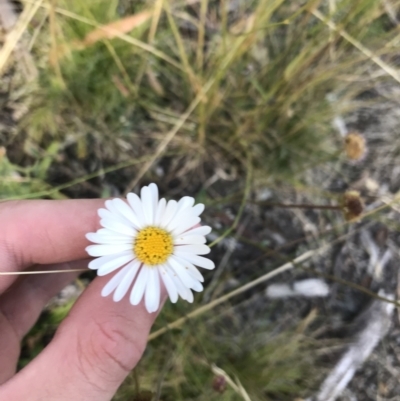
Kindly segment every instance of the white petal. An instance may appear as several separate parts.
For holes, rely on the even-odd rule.
[[[130,244],[117,244],[115,245],[90,245],[86,248],[86,252],[91,256],[103,256],[116,254],[121,252],[130,250],[133,246]]]
[[[178,255],[179,255],[183,253],[190,253],[198,255],[202,255],[210,253],[210,249],[207,245],[199,244],[192,244],[188,245],[181,245],[174,247],[174,253]]]
[[[193,215],[200,216],[203,212],[205,207],[204,204],[199,203],[190,209],[192,211]]]
[[[216,267],[215,266],[214,262],[209,259],[196,255],[189,253],[183,253],[179,255],[180,257],[181,258],[190,262],[197,266],[210,270],[214,269]]]
[[[172,231],[177,227],[185,223],[189,219],[194,219],[192,218],[198,217],[194,208],[189,208],[183,211],[178,211],[174,217],[166,226],[167,231]]]
[[[115,198],[111,200],[107,200],[105,203],[106,208],[114,215],[115,215],[119,216],[120,214],[119,210],[118,210],[117,206],[113,201],[119,198]]]
[[[98,209],[97,214],[98,212],[99,217],[102,219],[119,222],[120,223],[126,225],[130,227],[132,226],[132,223],[126,219],[117,212],[112,212],[106,209],[102,208],[103,209]],[[107,206],[111,200],[108,200],[105,202],[106,206]]]
[[[136,260],[127,265],[131,268],[129,270],[118,285],[113,296],[113,301],[118,302],[125,296],[129,289],[138,271],[141,264],[141,262],[137,260]]]
[[[176,235],[177,236],[183,233],[196,225],[201,221],[200,217],[192,216],[188,218],[177,227],[173,230],[172,229],[172,234]]]
[[[127,236],[119,235],[115,233],[112,233],[112,235],[102,235],[98,233],[86,233],[86,238],[90,241],[94,243],[101,244],[119,244],[132,243],[132,238]]]
[[[160,276],[168,293],[170,300],[172,303],[176,303],[178,299],[178,292],[176,287],[165,266],[161,265],[160,267],[159,265],[159,270]]]
[[[193,303],[194,299],[194,297],[192,291],[189,289],[187,289],[186,297],[185,300],[190,303]]]
[[[167,230],[170,232],[174,229],[180,225],[184,224],[187,219],[191,217],[191,214],[189,213],[179,213],[179,212],[175,214],[174,218],[172,218],[169,222],[169,223],[164,226],[166,230]]]
[[[202,244],[206,243],[206,239],[204,236],[198,235],[188,235],[184,236],[180,236],[175,238],[174,241],[174,245],[183,245],[198,244]]]
[[[100,219],[100,224],[104,227],[112,231],[132,237],[136,235],[137,231],[132,227],[134,226],[130,226],[120,223],[119,221],[108,219],[102,219],[101,221]]]
[[[168,201],[164,214],[161,220],[160,225],[162,227],[166,227],[168,224],[172,219],[176,213],[177,209],[177,202],[173,200],[169,200],[171,201]]]
[[[98,269],[97,271],[97,275],[100,276],[104,276],[116,270],[122,266],[129,262],[133,262],[134,260],[134,256],[130,256],[129,259],[126,256],[123,261],[122,256],[118,261],[116,260],[115,259],[114,263],[110,261],[109,263],[105,264]]]
[[[118,236],[115,232],[115,236],[102,236],[92,237],[92,242],[96,243],[97,244],[107,245],[124,244],[131,244],[131,246],[134,242],[134,238],[127,238],[122,236]]]
[[[193,303],[193,295],[190,289],[185,286],[184,285],[178,276],[173,270],[171,267],[166,265],[169,276],[173,281],[180,297],[186,300],[191,303],[192,301]]]
[[[153,225],[154,223],[154,213],[155,215],[154,204],[152,194],[152,192],[150,188],[145,186],[141,190],[141,198],[144,214],[146,225]]]
[[[127,263],[134,258],[133,251],[129,250],[130,251],[125,251],[120,253],[106,256],[99,257],[91,261],[88,266],[89,268],[94,270],[102,268],[104,266],[107,270],[110,265],[120,267],[124,264]]]
[[[124,237],[130,239],[133,237],[131,235],[127,235],[119,233],[118,234],[114,231],[104,228],[102,228],[98,230],[97,229],[96,234],[103,236],[113,236]]]
[[[159,306],[160,300],[160,281],[158,268],[155,266],[149,268],[149,274],[148,283],[146,287],[145,300],[145,305],[148,312],[151,313],[157,311]]]
[[[103,288],[101,294],[104,298],[105,297],[111,294],[116,288],[130,269],[130,265],[127,265],[112,277]]]
[[[185,286],[199,292],[203,290],[203,287],[201,283],[197,280],[192,277],[187,271],[184,266],[180,264],[177,260],[171,257],[168,261],[168,264],[174,271],[178,276],[182,282]]]
[[[97,213],[100,218],[106,218],[113,219],[115,217],[113,213],[112,214],[109,210],[102,208],[101,208],[97,210]]]
[[[195,200],[193,197],[185,196],[178,201],[178,211],[180,212],[184,210],[193,206],[195,201]]]
[[[156,212],[159,201],[159,194],[157,185],[153,183],[149,184],[149,189],[151,190],[153,202],[153,205],[154,217]],[[154,221],[153,219],[153,223],[154,225]]]
[[[127,195],[127,199],[130,205],[134,212],[137,217],[140,224],[140,228],[142,228],[146,225],[145,220],[143,209],[142,202],[139,197],[135,194],[134,193],[130,193]]]
[[[105,203],[105,207],[106,205],[107,209],[99,209],[98,212],[99,215],[102,219],[111,220],[117,221],[127,226],[132,227],[132,226],[135,228],[134,224],[121,213],[119,209],[116,205],[117,205],[119,201],[124,202],[120,199],[117,198],[112,200],[107,200]]]
[[[193,269],[188,269],[188,273],[195,279],[201,283],[205,282],[204,281],[204,278],[197,268],[193,266],[195,268]]]
[[[196,206],[187,208],[183,210],[179,210],[179,202],[178,205],[178,210],[175,215],[173,219],[166,225],[166,228],[170,231],[172,231],[177,227],[188,220],[189,219],[197,217],[204,211],[204,205],[202,204],[197,204]]]
[[[184,266],[184,267],[191,276],[197,280],[201,282],[204,282],[204,278],[197,268],[191,263],[179,257],[174,255],[174,257],[180,264]]]
[[[149,270],[147,267],[143,266],[142,267],[132,289],[130,296],[130,303],[133,305],[138,305],[142,299],[147,285]]]
[[[121,199],[117,198],[111,201],[113,205],[118,211],[120,215],[121,215],[132,224],[136,229],[140,229],[141,225],[139,220],[136,214],[128,204]]]
[[[192,235],[200,235],[204,236],[208,234],[212,231],[211,227],[207,226],[203,226],[199,227],[196,227],[192,229],[185,232],[186,233],[181,234],[181,236]]]
[[[165,198],[162,198],[158,203],[155,216],[154,224],[155,226],[159,226],[161,222],[163,216],[165,212],[166,206],[166,202]]]

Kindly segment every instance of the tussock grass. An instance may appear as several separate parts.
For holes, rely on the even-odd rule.
[[[47,61],[41,71],[38,91],[24,126],[29,138],[44,147],[53,141],[63,144],[68,141],[69,155],[79,160],[90,160],[95,164],[119,161],[123,158],[152,153],[165,134],[177,124],[194,99],[199,96],[201,100],[171,139],[170,147],[181,153],[170,174],[192,180],[197,180],[199,167],[204,173],[202,178],[218,167],[228,169],[233,165],[242,170],[246,169],[246,154],[250,152],[257,176],[271,180],[290,179],[299,170],[336,158],[338,151],[334,130],[330,122],[334,116],[361,106],[358,96],[376,85],[374,74],[383,72],[378,65],[313,14],[319,3],[309,1],[301,7],[281,1],[261,1],[247,2],[240,7],[203,2],[189,6],[182,2],[158,2],[159,15],[120,37],[101,40],[93,44],[85,44],[85,38],[96,26],[118,20],[124,15],[153,9],[148,3],[94,2],[90,4],[77,1],[65,3],[59,1],[54,9],[48,6],[42,13],[47,13],[50,23],[41,30],[37,38],[39,57]],[[350,3],[338,1],[332,21],[345,32],[363,42],[382,58],[390,59],[393,48],[382,48],[381,44],[394,37],[394,33],[385,27],[386,20],[378,1],[359,0]],[[130,183],[122,181],[116,184],[121,191],[129,189]],[[146,43],[162,55],[142,49]],[[322,14],[328,15],[330,11],[321,6]],[[379,80],[393,80],[385,74]]]

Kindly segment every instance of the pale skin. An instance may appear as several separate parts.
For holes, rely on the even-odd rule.
[[[111,276],[96,278],[82,294],[67,317],[60,325],[52,342],[26,367],[16,374],[16,366],[20,351],[20,341],[33,325],[47,302],[76,277],[78,273],[19,276],[0,276],[0,400],[20,401],[68,401],[103,401],[110,400],[126,376],[137,364],[145,348],[149,331],[158,313],[149,314],[142,303],[137,306],[131,306],[127,297],[118,303],[113,302],[111,297],[103,298],[99,293]],[[34,270],[78,269],[87,267],[88,260],[85,248],[89,243],[84,236],[88,232],[93,232],[100,228],[97,210],[104,205],[104,200],[81,200],[47,201],[10,201],[0,204],[0,271],[22,271],[34,266]]]

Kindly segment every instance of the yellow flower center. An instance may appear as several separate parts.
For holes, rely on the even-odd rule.
[[[165,263],[173,251],[173,240],[171,235],[163,229],[157,227],[149,226],[138,232],[133,246],[134,252],[140,261],[148,265],[156,265]]]

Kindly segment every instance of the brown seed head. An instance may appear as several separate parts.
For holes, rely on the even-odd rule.
[[[355,221],[359,219],[364,209],[364,204],[358,191],[347,191],[343,196],[342,204],[342,208],[344,216],[347,221]]]
[[[367,148],[365,139],[360,133],[356,132],[351,132],[346,135],[344,142],[344,148],[347,156],[350,160],[355,161],[359,161],[365,156]]]
[[[225,377],[221,375],[219,375],[214,377],[212,384],[213,389],[217,392],[221,394],[225,391],[227,386]]]

